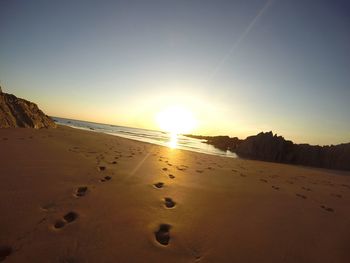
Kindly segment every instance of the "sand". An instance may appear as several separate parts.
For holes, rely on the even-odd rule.
[[[68,262],[222,262],[350,262],[350,173],[214,156],[163,147],[112,136],[60,126],[56,129],[43,130],[23,129],[0,129],[0,262]]]

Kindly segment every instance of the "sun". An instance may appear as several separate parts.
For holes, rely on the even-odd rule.
[[[191,132],[196,126],[197,122],[194,117],[191,111],[190,111],[184,107],[180,106],[170,106],[165,109],[159,112],[156,116],[156,120],[161,130],[174,134],[183,134]]]

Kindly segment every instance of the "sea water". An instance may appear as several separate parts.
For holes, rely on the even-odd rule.
[[[63,125],[75,128],[86,130],[93,132],[104,133],[126,138],[149,143],[165,146],[171,148],[187,150],[197,152],[214,155],[229,157],[233,158],[237,158],[237,155],[235,153],[228,151],[223,151],[214,147],[214,146],[208,144],[203,140],[187,137],[183,135],[178,135],[174,136],[173,134],[160,131],[135,128],[121,126],[115,125],[94,123],[85,121],[75,120],[56,117],[52,117],[57,124]]]

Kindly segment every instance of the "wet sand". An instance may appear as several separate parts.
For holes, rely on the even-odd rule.
[[[225,158],[163,147],[112,136],[60,126],[56,129],[43,130],[21,129],[0,129],[0,262],[65,262],[69,263],[90,262],[273,262],[350,262],[350,173],[312,168],[238,159]]]

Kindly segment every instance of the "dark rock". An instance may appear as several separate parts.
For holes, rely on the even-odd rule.
[[[224,151],[229,150],[235,150],[242,140],[241,140],[236,137],[231,138],[228,136],[209,136],[191,135],[185,135],[185,136],[198,139],[203,140],[207,143],[212,145],[219,149]]]
[[[327,146],[314,146],[307,144],[294,144],[292,141],[286,140],[281,136],[274,135],[272,132],[262,132],[257,135],[247,137],[245,140],[241,140],[236,137],[232,138],[225,136],[208,136],[186,135],[186,136],[203,140],[207,143],[222,150],[230,150],[235,152],[240,157],[251,159],[274,162],[287,163],[333,169],[350,170],[350,143]]]
[[[18,98],[11,94],[0,92],[0,128],[11,128],[15,127],[32,128],[37,128],[35,129],[44,128],[54,128],[57,126],[52,119],[41,111],[36,104],[23,99]]]
[[[235,151],[237,155],[241,157],[259,160],[295,164],[325,168],[346,170],[350,170],[350,143],[330,146],[314,146],[307,144],[295,144],[291,141],[286,140],[281,136],[273,135],[271,131],[266,133],[260,133],[257,135],[248,137],[239,144]]]

